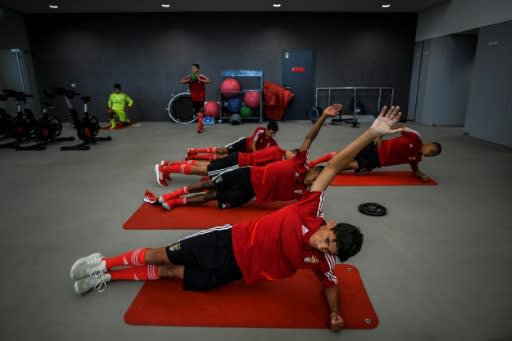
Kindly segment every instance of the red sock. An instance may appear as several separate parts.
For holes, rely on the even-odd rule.
[[[161,195],[162,201],[163,202],[169,201],[169,200],[180,197],[181,196],[189,193],[187,187],[185,186],[173,192]]]
[[[327,162],[333,158],[336,153],[337,152],[330,152],[315,160],[311,161],[309,165],[310,167],[314,167],[320,163]]]
[[[147,251],[147,248],[140,248],[133,250],[114,257],[108,258],[104,258],[106,265],[107,271],[115,267],[128,266],[134,266],[138,267],[146,265],[145,259],[145,255]]]
[[[165,203],[168,207],[168,209],[171,209],[177,206],[182,206],[187,205],[187,198],[185,197],[178,197],[180,198],[171,199],[165,202]]]
[[[165,167],[163,167],[163,172],[166,177],[171,173],[191,174],[191,171],[192,165],[186,161],[179,164],[171,164]]]
[[[202,153],[204,154],[196,154],[189,156],[189,158],[197,160],[205,160],[209,161],[217,159],[217,155],[215,154],[206,154]]]
[[[188,154],[205,153],[216,153],[217,147],[206,147],[204,148],[189,148],[188,153]]]
[[[201,111],[198,115],[198,126],[197,130],[198,132],[202,132],[203,128],[204,128],[203,121],[203,114]]]
[[[191,165],[194,165],[198,162],[195,160],[187,160],[185,161],[175,161],[169,162],[168,166],[169,165],[180,165],[184,163]]]
[[[118,280],[134,280],[138,281],[155,280],[159,279],[160,275],[158,270],[158,266],[152,265],[147,265],[140,267],[132,267],[116,271],[109,272],[111,276],[111,280],[115,281]]]

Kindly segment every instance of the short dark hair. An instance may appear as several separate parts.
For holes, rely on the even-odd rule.
[[[195,63],[191,65],[194,66],[198,69],[200,69],[200,68],[199,64],[198,64]]]
[[[438,153],[435,155],[439,155],[441,153],[442,149],[442,147],[440,143],[438,142],[432,142],[432,144],[436,146],[438,150]]]
[[[318,165],[312,168],[313,169],[319,173],[326,167],[322,165]]]
[[[295,149],[289,150],[295,154],[297,154],[301,151],[299,150],[301,149],[297,148]]]
[[[121,89],[121,84],[120,83],[116,83],[113,85],[113,89]]]
[[[341,262],[344,262],[359,252],[362,246],[363,242],[363,235],[359,229],[359,228],[347,223],[339,223],[334,227],[332,229],[336,236],[337,251],[337,255]]]
[[[276,131],[276,133],[279,129],[277,122],[273,120],[270,120],[267,125],[267,129],[270,130]]]

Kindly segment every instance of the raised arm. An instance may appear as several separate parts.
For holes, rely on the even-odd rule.
[[[327,118],[336,116],[341,109],[342,111],[343,105],[339,104],[335,104],[328,107],[324,110],[322,114],[309,131],[305,137],[304,141],[299,149],[300,151],[304,151],[309,149],[312,143],[317,136],[323,124]]]
[[[401,115],[400,108],[399,106],[392,106],[389,110],[385,106],[381,111],[380,115],[376,118],[371,127],[364,132],[346,147],[341,150],[331,159],[315,181],[311,187],[311,191],[324,191],[329,185],[338,172],[346,168],[348,165],[361,150],[370,143],[381,136],[391,134],[403,130],[403,128],[392,129],[392,127],[399,119]]]

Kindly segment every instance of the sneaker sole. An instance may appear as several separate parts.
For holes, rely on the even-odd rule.
[[[160,181],[159,172],[160,174],[159,169],[159,164],[156,164],[155,167],[155,173],[157,184],[162,187],[166,187],[166,185],[162,184]]]
[[[82,257],[75,261],[72,266],[70,272],[70,279],[74,280],[78,280],[82,278],[75,278],[73,275],[73,270],[75,270],[76,266],[80,263],[83,258],[87,258],[86,257]],[[102,258],[103,257],[101,253],[95,253],[90,256],[96,255],[98,258]]]

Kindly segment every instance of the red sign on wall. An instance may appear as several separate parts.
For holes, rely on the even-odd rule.
[[[291,71],[295,73],[303,73],[305,72],[305,68],[301,66],[296,66],[291,68]]]

